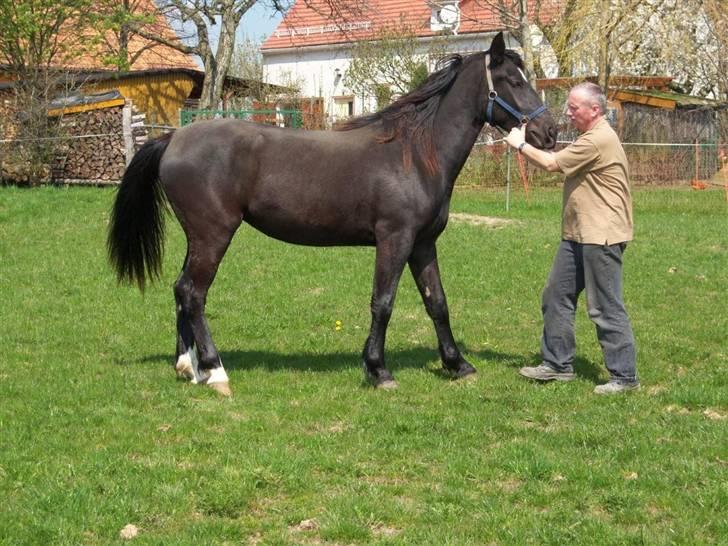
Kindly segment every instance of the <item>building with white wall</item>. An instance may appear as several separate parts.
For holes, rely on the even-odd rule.
[[[431,41],[445,35],[448,52],[468,53],[487,49],[494,35],[500,31],[507,31],[499,16],[486,3],[475,0],[371,0],[353,4],[353,8],[333,14],[323,0],[314,0],[307,2],[297,1],[272,34],[261,45],[264,68],[264,80],[270,83],[286,86],[296,85],[303,96],[320,102],[327,122],[331,123],[340,119],[374,110],[376,106],[373,97],[358,96],[346,87],[346,72],[352,60],[352,47],[355,42],[374,39],[382,30],[405,27],[416,36],[422,56],[426,56]],[[506,33],[509,47],[518,48],[517,42]],[[428,59],[428,66],[432,69],[437,59]]]

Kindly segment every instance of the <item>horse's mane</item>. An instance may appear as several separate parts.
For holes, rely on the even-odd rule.
[[[456,54],[439,63],[440,69],[430,75],[421,86],[378,112],[349,119],[335,128],[339,131],[345,131],[375,124],[381,122],[383,130],[377,141],[383,143],[398,139],[402,139],[405,168],[411,167],[413,148],[417,155],[423,158],[427,169],[433,175],[438,168],[432,137],[434,120],[442,98],[449,89],[457,76],[463,63],[463,56]]]

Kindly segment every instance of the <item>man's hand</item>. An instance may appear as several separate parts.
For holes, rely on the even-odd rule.
[[[511,146],[517,149],[521,144],[525,142],[525,134],[526,126],[525,124],[521,126],[513,128],[507,136],[505,141]]]
[[[522,155],[530,162],[550,172],[563,172],[557,163],[554,154],[550,151],[546,151],[539,149],[534,146],[528,146],[521,150]],[[506,143],[517,150],[525,141],[526,126],[524,125],[512,129],[505,139]]]

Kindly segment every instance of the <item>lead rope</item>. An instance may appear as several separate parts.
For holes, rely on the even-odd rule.
[[[526,199],[528,202],[529,196],[529,189],[530,171],[527,164],[526,160],[522,153],[517,153],[516,157],[518,164],[519,173],[524,189]]]

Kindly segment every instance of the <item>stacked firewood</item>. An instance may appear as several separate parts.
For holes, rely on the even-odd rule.
[[[122,118],[122,106],[64,115],[62,122],[64,137],[64,145],[59,148],[53,168],[53,178],[67,180],[86,180],[97,183],[116,181],[120,180],[126,163]]]

